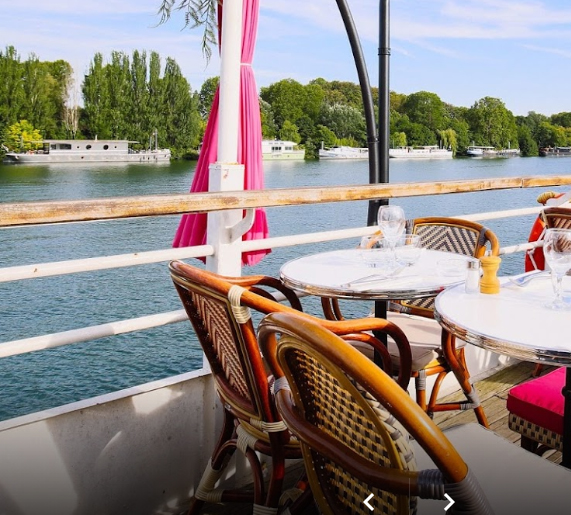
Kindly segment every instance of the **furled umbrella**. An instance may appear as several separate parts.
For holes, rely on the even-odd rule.
[[[261,142],[262,138],[259,100],[252,65],[257,30],[259,7],[259,0],[243,0],[241,64],[240,69],[240,114],[237,157],[239,163],[244,164],[244,190],[262,190],[264,186]],[[219,109],[219,89],[216,90],[204,137],[201,151],[190,190],[192,192],[205,192],[209,190],[209,166],[217,161],[217,147],[219,127],[218,119]],[[191,213],[183,215],[173,242],[174,247],[194,246],[206,244],[207,215],[203,213]],[[243,241],[264,238],[268,236],[268,226],[265,211],[260,207],[255,212],[253,225],[243,237]],[[260,261],[271,250],[263,249],[242,254],[242,264],[253,265]],[[219,24],[221,25],[221,10],[223,6],[221,1],[219,5]]]

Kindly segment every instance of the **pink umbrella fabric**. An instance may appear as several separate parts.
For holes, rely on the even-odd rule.
[[[238,162],[244,164],[244,190],[264,189],[264,182],[261,143],[262,139],[259,100],[253,71],[251,66],[255,46],[259,7],[259,0],[244,0],[243,9],[243,23],[240,80],[240,122],[238,140]],[[206,192],[209,188],[209,165],[217,160],[219,95],[218,89],[214,98],[203,141],[202,147],[190,191],[195,192]],[[206,244],[206,235],[207,215],[202,212],[183,215],[173,242],[173,247],[180,247]],[[266,214],[262,208],[255,210],[255,219],[252,227],[243,237],[243,241],[264,238],[269,235]],[[271,250],[265,249],[242,254],[242,264],[247,265],[255,265]],[[221,12],[218,18],[221,22]]]

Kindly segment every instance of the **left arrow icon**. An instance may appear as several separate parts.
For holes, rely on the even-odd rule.
[[[371,493],[363,502],[364,505],[371,511],[373,511],[374,508],[373,507],[369,502],[374,496],[375,495]]]

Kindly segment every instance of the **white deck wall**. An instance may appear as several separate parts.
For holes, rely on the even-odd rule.
[[[176,514],[184,510],[199,481],[217,437],[221,412],[220,405],[216,402],[211,375],[197,371],[6,421],[0,423],[0,513],[8,515],[135,515]],[[505,366],[506,358],[468,345],[467,352],[468,365],[473,377],[482,378]],[[443,394],[459,389],[455,379],[449,374],[443,386]],[[241,461],[236,475],[239,485],[251,479]]]

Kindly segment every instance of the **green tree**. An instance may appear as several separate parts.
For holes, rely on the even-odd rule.
[[[472,132],[472,136],[476,144],[481,145],[491,145],[497,148],[506,148],[511,145],[513,147],[518,139],[517,128],[513,114],[507,109],[502,101],[496,98],[486,97],[476,102],[470,109],[468,116]]]
[[[539,124],[536,133],[536,140],[539,147],[547,147],[564,146],[568,143],[564,127],[556,126],[546,121]]]
[[[394,132],[396,133],[391,133],[391,137],[390,142],[392,148],[404,147],[407,146],[407,136],[405,132]]]
[[[335,146],[337,143],[337,138],[334,132],[327,127],[323,125],[317,125],[317,137],[318,141],[323,142],[323,146],[328,147]]]
[[[279,136],[281,140],[290,141],[296,143],[300,143],[301,137],[299,134],[297,126],[288,120],[286,120],[282,126],[279,132]]]
[[[271,86],[261,88],[260,95],[262,99],[270,104],[274,113],[274,120],[280,129],[287,119],[294,124],[304,115],[304,110],[306,103],[306,91],[303,85],[292,79],[285,79],[269,85]]]
[[[357,141],[359,146],[363,145],[366,140],[366,132],[364,116],[357,108],[344,104],[331,104],[323,103],[319,120],[320,124],[325,125],[335,133],[338,138],[352,138]]]
[[[561,113],[555,114],[551,116],[550,121],[553,125],[557,125],[568,128],[571,127],[571,112],[563,112]]]
[[[530,128],[526,125],[519,125],[518,130],[518,143],[522,156],[538,156],[538,146],[535,140],[533,139]]]
[[[444,130],[437,131],[440,138],[440,141],[442,148],[450,148],[454,153],[457,151],[458,143],[456,132],[453,128],[443,129]]]
[[[262,131],[262,135],[263,139],[274,139],[277,134],[277,127],[275,123],[274,118],[273,112],[270,104],[262,99],[260,99],[260,110]]]
[[[20,61],[20,57],[16,50],[13,46],[7,46],[4,52],[0,52],[0,128],[5,128],[10,124],[14,123],[21,117],[23,109],[25,105],[25,98],[22,85],[23,81],[23,67]]]
[[[24,152],[30,150],[34,150],[40,147],[41,145],[42,136],[39,130],[34,127],[31,123],[26,120],[22,120],[11,125],[4,130],[3,141],[6,146],[12,150],[18,152]]]
[[[198,98],[198,106],[199,112],[203,120],[207,120],[209,116],[215,94],[219,84],[219,76],[209,78],[204,81],[201,87]]]
[[[103,58],[102,54],[96,53],[90,65],[88,73],[85,77],[82,88],[84,107],[82,119],[82,125],[84,134],[90,139],[97,137],[104,139],[108,139],[111,135],[106,118],[108,93],[106,76],[104,71]]]
[[[445,128],[447,124],[446,113],[444,104],[440,98],[434,93],[430,93],[425,91],[421,91],[407,96],[402,106],[402,113],[407,115],[412,123],[416,123],[424,125],[434,132]]]

